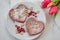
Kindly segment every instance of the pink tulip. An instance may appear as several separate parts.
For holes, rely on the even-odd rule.
[[[42,8],[46,8],[47,6],[51,1],[52,0],[44,0],[42,3]]]
[[[52,6],[49,11],[49,15],[51,15],[51,16],[56,13],[58,12],[58,7],[56,6]]]

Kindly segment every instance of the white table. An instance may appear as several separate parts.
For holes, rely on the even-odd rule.
[[[9,9],[9,5],[8,0],[0,0],[0,40],[18,40],[12,36],[6,31],[5,24],[5,20],[7,16],[6,17],[7,13],[8,9]],[[51,26],[52,25],[47,25],[46,32],[44,32],[44,34],[42,36],[35,40],[60,40],[60,28],[58,28],[58,29]],[[13,0],[12,3],[14,2]]]

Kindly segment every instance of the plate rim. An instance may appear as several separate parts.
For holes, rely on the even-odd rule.
[[[15,6],[16,5],[23,3],[30,3],[32,2],[21,2],[17,3],[13,6],[9,8],[9,10]],[[17,37],[16,36],[11,34],[8,29],[6,24],[6,27],[9,33],[13,36],[18,39],[22,39]],[[44,13],[45,19],[45,23],[43,24],[46,24],[46,17]],[[33,3],[35,6],[36,4]],[[39,5],[38,4],[38,6],[39,6]],[[41,9],[42,11],[42,8]],[[7,19],[6,18],[6,20],[7,20]],[[34,39],[35,39],[35,38],[34,37]]]

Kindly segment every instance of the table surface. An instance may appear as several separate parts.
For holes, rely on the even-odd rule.
[[[7,32],[6,27],[5,27],[5,21],[7,16],[6,15],[7,15],[7,12],[9,8],[11,5],[9,5],[9,0],[0,0],[0,40],[19,40],[15,38]],[[34,40],[60,40],[60,27],[52,27],[51,24],[48,23],[47,24],[46,26],[47,27],[46,30],[45,30],[46,32],[44,32],[44,34],[38,38]],[[12,5],[13,3],[17,2],[17,0],[12,0],[12,1],[10,0]],[[37,1],[37,0],[34,0],[32,1],[32,0],[29,1],[29,2],[31,1],[32,3],[33,1]],[[28,1],[28,0],[23,0],[23,1]],[[19,1],[22,1],[22,0],[19,0]],[[42,1],[42,0],[39,0],[39,1]],[[47,15],[46,15],[47,16]],[[47,18],[48,18],[48,17]],[[48,21],[48,20],[47,20]]]

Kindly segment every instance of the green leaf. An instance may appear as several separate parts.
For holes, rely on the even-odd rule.
[[[52,0],[52,2],[57,2],[57,0]]]
[[[57,6],[60,11],[60,4]]]
[[[55,19],[58,13],[55,13],[54,15],[54,19]]]
[[[51,1],[55,3],[60,1],[60,0],[53,0]]]

